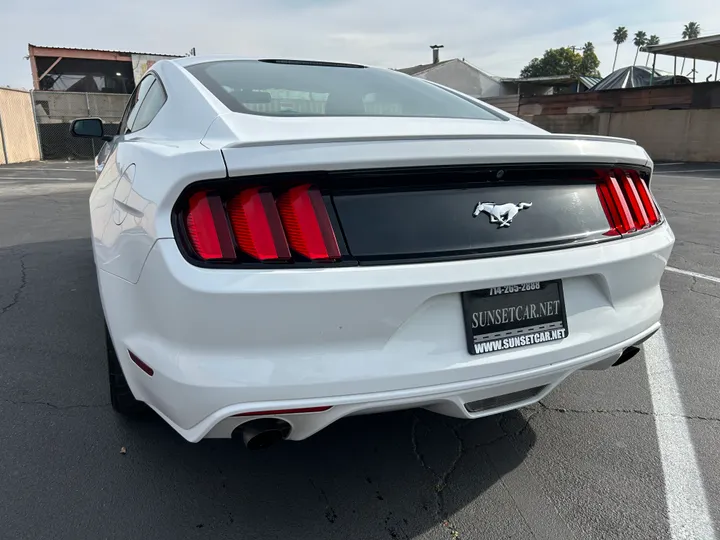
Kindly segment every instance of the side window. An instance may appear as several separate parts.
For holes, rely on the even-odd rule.
[[[160,81],[156,79],[149,89],[146,95],[140,104],[135,117],[134,122],[131,126],[132,131],[135,132],[147,127],[152,121],[166,101],[167,97]]]
[[[154,76],[150,75],[144,78],[136,88],[129,101],[124,113],[120,126],[118,134],[123,135],[129,132],[132,126],[138,111],[139,106],[153,84],[155,80]]]

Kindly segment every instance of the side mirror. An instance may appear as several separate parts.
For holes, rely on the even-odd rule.
[[[109,140],[111,137],[104,135],[104,129],[102,120],[99,118],[82,118],[73,120],[70,126],[70,132],[73,137],[90,138],[100,138],[104,140]]]

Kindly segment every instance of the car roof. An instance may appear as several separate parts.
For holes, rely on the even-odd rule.
[[[370,67],[361,64],[342,62],[336,62],[314,59],[310,59],[266,57],[245,57],[234,55],[206,55],[204,56],[192,56],[177,58],[169,61],[184,67],[210,62],[231,61],[266,61],[271,60],[277,62],[285,62],[312,65],[317,64],[345,66]]]

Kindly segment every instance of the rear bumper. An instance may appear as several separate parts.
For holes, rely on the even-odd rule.
[[[97,272],[108,325],[130,385],[137,398],[146,401],[185,437],[193,442],[205,436],[224,436],[247,417],[224,420],[241,412],[333,405],[331,411],[286,417],[293,427],[292,439],[304,438],[338,418],[349,414],[421,406],[456,416],[474,417],[503,409],[469,414],[464,403],[535,387],[546,393],[577,368],[608,365],[626,348],[657,328],[663,306],[659,283],[675,238],[666,223],[655,230],[634,238],[568,250],[467,261],[413,265],[305,270],[221,270],[192,267],[182,257],[172,239],[159,240],[151,251],[136,285],[102,271]],[[556,278],[563,279],[570,337],[562,341],[476,356],[467,354],[459,292],[468,290]],[[129,349],[155,370],[151,378],[128,360]]]
[[[249,411],[298,409],[331,406],[330,410],[323,412],[275,416],[288,422],[291,427],[289,440],[302,440],[316,433],[336,421],[347,416],[385,412],[414,408],[423,408],[448,416],[472,419],[503,412],[534,403],[546,396],[567,377],[578,369],[601,369],[609,367],[616,361],[623,350],[653,334],[660,327],[660,323],[655,323],[646,331],[613,347],[581,357],[531,370],[483,379],[443,385],[368,394],[360,394],[316,399],[237,404],[217,411],[187,431],[173,423],[172,419],[165,417],[168,422],[189,441],[195,442],[203,438],[229,438],[237,427],[243,423],[250,421],[253,417],[232,417]],[[480,401],[505,396],[509,396],[509,402],[474,412],[469,411],[467,405]]]

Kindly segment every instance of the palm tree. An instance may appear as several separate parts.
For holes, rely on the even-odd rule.
[[[646,46],[652,46],[660,44],[660,38],[656,35],[651,35],[647,41]],[[648,52],[646,60],[646,66],[648,65],[650,56],[651,53]]]
[[[618,52],[619,50],[619,46],[626,41],[628,37],[628,32],[626,27],[620,26],[614,31],[613,36],[613,40],[616,45],[616,51],[614,59],[612,71],[614,72],[616,64]]]
[[[685,25],[682,35],[682,40],[691,39],[699,38],[701,31],[700,25],[696,22],[692,21]],[[683,58],[681,73],[684,73],[685,58]]]
[[[640,49],[642,47],[647,43],[647,36],[646,32],[642,31],[635,32],[633,43],[636,47],[636,53],[634,61],[633,66],[635,66]]]

